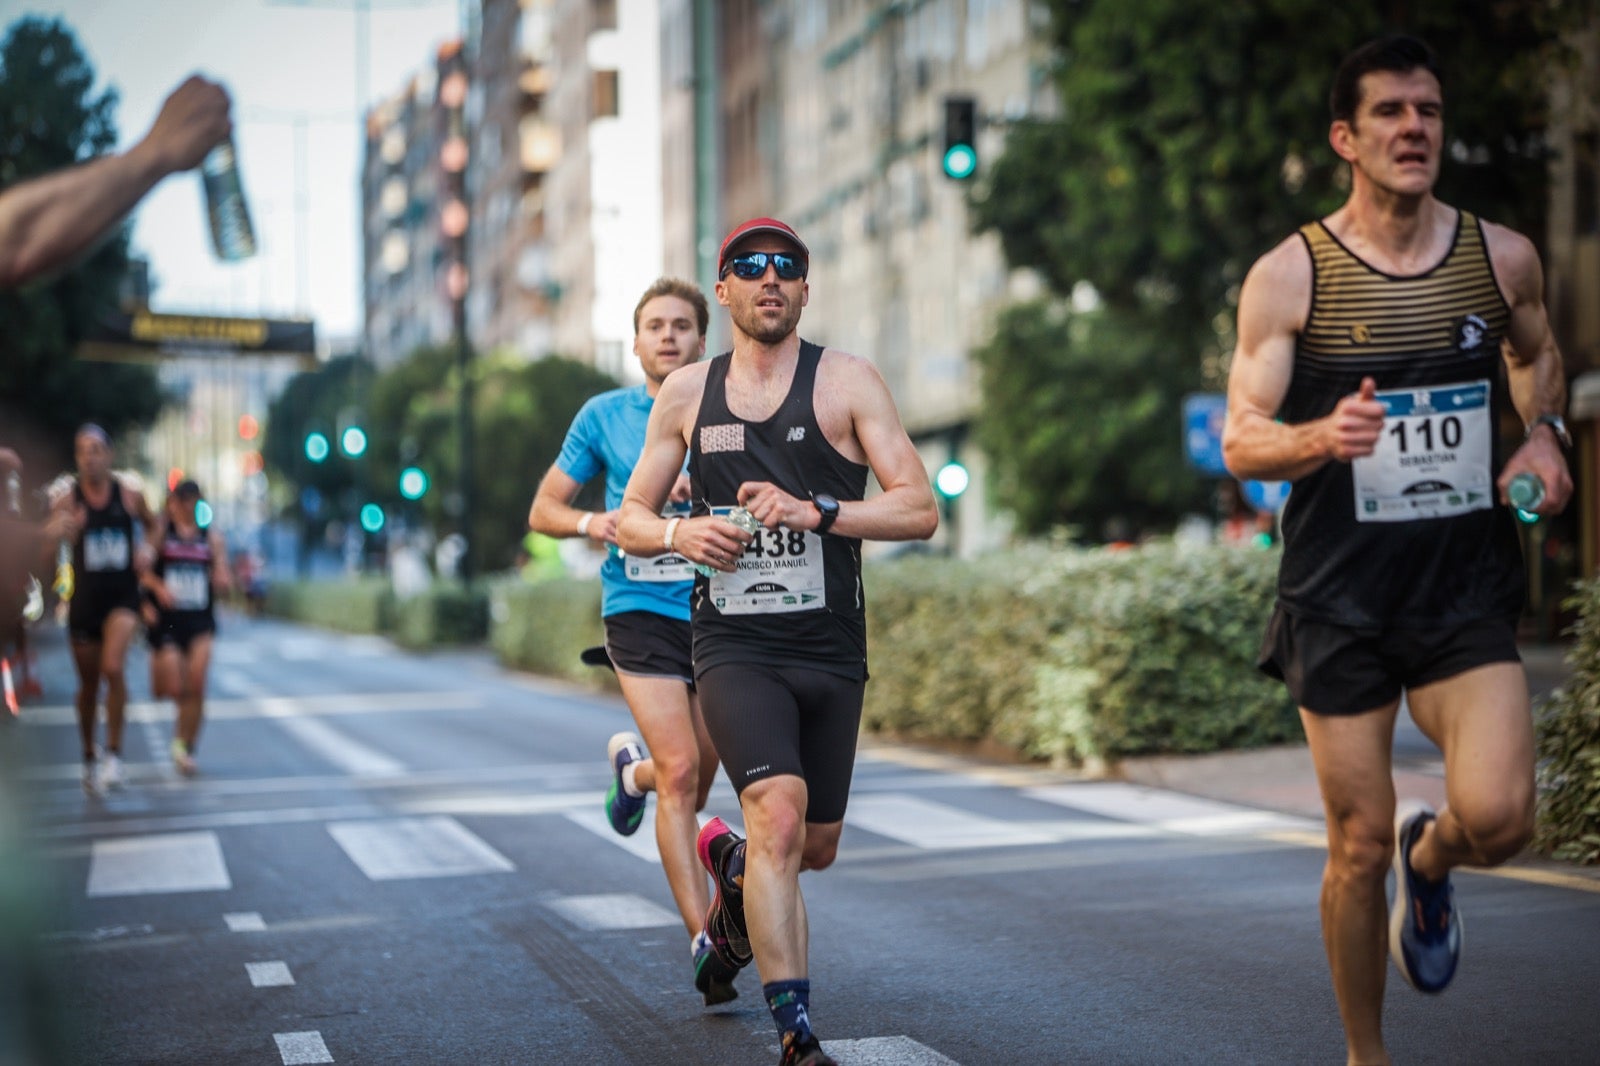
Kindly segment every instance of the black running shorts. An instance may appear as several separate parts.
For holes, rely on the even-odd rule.
[[[134,585],[126,593],[105,595],[85,594],[81,591],[72,600],[69,607],[69,636],[74,643],[85,644],[101,643],[104,638],[105,623],[115,610],[126,610],[137,614],[140,604],[138,587]]]
[[[627,611],[603,618],[606,637],[606,650],[617,673],[632,676],[678,680],[694,687],[691,626],[689,622],[648,611]]]
[[[1441,681],[1474,668],[1496,662],[1519,662],[1515,619],[1486,619],[1439,629],[1394,629],[1372,632],[1298,618],[1276,607],[1264,636],[1258,666],[1266,675],[1284,681],[1299,706],[1318,715],[1353,715],[1376,709],[1397,700],[1402,691]]]
[[[847,805],[866,683],[807,667],[735,662],[712,666],[699,675],[699,696],[707,728],[736,793],[762,778],[780,775],[801,776],[808,788],[807,822],[823,824],[842,821]]]
[[[162,619],[147,629],[147,641],[150,648],[155,651],[167,646],[175,646],[182,652],[187,653],[194,639],[203,634],[215,634],[215,620],[201,617]]]

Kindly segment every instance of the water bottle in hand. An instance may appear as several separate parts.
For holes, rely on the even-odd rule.
[[[1517,517],[1525,523],[1536,523],[1540,517],[1535,510],[1545,499],[1545,487],[1538,475],[1526,471],[1517,474],[1511,480],[1507,489],[1508,502],[1515,510]]]
[[[225,261],[236,261],[255,255],[256,242],[249,212],[238,170],[235,145],[231,137],[216,145],[205,157],[200,168],[213,247],[217,256]]]
[[[754,537],[763,528],[761,522],[754,518],[753,514],[741,506],[733,509],[720,517]],[[697,563],[693,565],[697,572],[709,577],[721,572],[705,564]]]

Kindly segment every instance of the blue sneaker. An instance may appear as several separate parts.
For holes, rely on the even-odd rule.
[[[1411,870],[1410,854],[1428,822],[1435,820],[1433,810],[1417,803],[1401,809],[1396,815],[1396,842],[1393,862],[1396,876],[1395,899],[1391,910],[1389,936],[1391,955],[1403,977],[1417,990],[1427,993],[1439,993],[1451,982],[1458,964],[1462,942],[1462,919],[1453,906],[1453,890],[1448,877],[1435,885]]]
[[[738,998],[738,991],[732,984],[740,969],[729,964],[714,950],[708,937],[702,932],[694,942],[693,959],[696,989],[702,993],[705,1006],[715,1006]]]
[[[608,742],[608,759],[614,776],[605,800],[605,810],[612,828],[621,835],[630,836],[637,830],[642,820],[645,806],[645,796],[629,796],[623,785],[623,770],[627,765],[644,760],[640,738],[633,732],[625,731],[613,735]]]

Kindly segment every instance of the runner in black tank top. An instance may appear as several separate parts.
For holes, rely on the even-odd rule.
[[[857,681],[868,677],[860,539],[778,529],[762,531],[747,547],[735,576],[696,577],[693,602],[696,673],[726,662],[751,661],[812,666]],[[797,498],[810,500],[821,494],[843,502],[864,498],[868,468],[839,454],[817,425],[813,397],[821,347],[802,340],[798,363],[788,396],[772,416],[760,422],[743,421],[729,411],[724,387],[730,359],[726,355],[710,362],[691,449],[690,469],[694,515],[722,513],[738,505],[738,488],[748,481],[769,481]]]
[[[138,624],[139,572],[147,566],[156,523],[141,493],[111,473],[111,440],[99,426],[84,425],[73,438],[77,476],[70,489],[52,503],[53,519],[61,519],[72,532],[76,589],[68,611],[74,664],[79,680],[76,707],[84,761],[82,782],[91,794],[121,785],[120,753],[127,697],[125,656]],[[101,681],[105,684],[106,746],[103,760],[94,742]]]
[[[619,517],[618,543],[631,557],[676,552],[703,568],[693,592],[694,664],[706,725],[739,798],[751,844],[747,865],[745,843],[717,817],[701,828],[698,852],[717,889],[705,926],[716,952],[731,967],[757,961],[782,1047],[781,1066],[831,1066],[811,1028],[805,916],[797,872],[825,868],[836,856],[847,801],[867,669],[860,539],[901,540],[931,537],[939,518],[925,467],[906,434],[881,376],[866,360],[801,341],[796,330],[808,296],[808,249],[790,227],[773,219],[754,219],[737,227],[722,244],[717,298],[729,311],[734,333],[731,353],[672,374],[661,388]],[[688,453],[694,509],[688,518],[662,518],[659,513]],[[745,926],[745,885],[763,900]],[[755,526],[750,532],[727,517],[737,507]],[[863,499],[869,469],[883,491]]]
[[[1329,143],[1349,167],[1350,194],[1339,210],[1284,240],[1250,269],[1241,291],[1223,445],[1230,471],[1240,478],[1290,480],[1277,604],[1263,643],[1261,668],[1284,680],[1300,711],[1328,819],[1328,853],[1320,897],[1324,943],[1351,1062],[1389,1062],[1382,1029],[1386,946],[1401,975],[1418,990],[1437,993],[1451,983],[1460,962],[1462,924],[1449,878],[1456,866],[1496,866],[1518,853],[1532,830],[1535,800],[1533,725],[1515,634],[1523,592],[1516,534],[1505,505],[1513,477],[1536,476],[1546,488],[1539,514],[1558,515],[1573,491],[1565,457],[1565,377],[1544,306],[1539,258],[1527,238],[1439,202],[1433,193],[1447,142],[1438,60],[1422,41],[1398,35],[1372,41],[1348,55],[1333,80]],[[1419,728],[1441,748],[1447,805],[1437,813],[1415,801],[1396,803],[1392,738],[1402,696]],[[1499,445],[1502,374],[1527,433],[1508,457]],[[1392,860],[1395,888],[1385,921],[1386,877]]]

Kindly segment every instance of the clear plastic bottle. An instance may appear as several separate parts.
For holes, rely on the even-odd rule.
[[[742,507],[736,507],[720,517],[753,536],[763,528],[761,523],[746,509]],[[696,571],[708,577],[713,576],[721,571],[705,564],[695,563],[694,567]]]
[[[1536,513],[1536,509],[1545,499],[1545,487],[1541,479],[1535,474],[1526,471],[1513,476],[1507,488],[1507,498],[1520,520],[1529,524],[1537,522],[1540,516]]]
[[[257,248],[249,211],[238,169],[236,148],[231,137],[216,145],[203,160],[200,168],[213,246],[216,256],[227,261],[237,261],[254,255]]]

